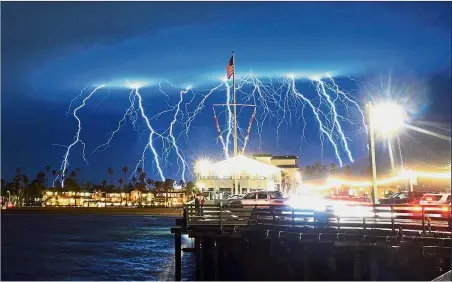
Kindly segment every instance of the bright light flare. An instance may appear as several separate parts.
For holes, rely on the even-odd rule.
[[[198,160],[195,165],[195,171],[199,173],[204,172],[209,170],[212,164],[213,163],[209,160],[205,159],[201,160]]]
[[[386,136],[391,135],[398,131],[405,123],[406,118],[406,114],[402,107],[399,105],[391,103],[384,103],[380,104],[374,105],[370,107],[370,117],[371,121],[375,128],[381,135]]]
[[[327,207],[327,201],[321,197],[318,197],[306,195],[294,195],[287,201],[287,205],[288,205],[296,209],[308,210],[312,210],[316,211],[321,212],[325,211]]]

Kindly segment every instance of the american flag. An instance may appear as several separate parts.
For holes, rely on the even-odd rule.
[[[228,79],[232,78],[231,77],[234,73],[234,64],[233,55],[228,62],[227,67],[226,65],[227,79]]]

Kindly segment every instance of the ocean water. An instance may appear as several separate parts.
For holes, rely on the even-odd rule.
[[[170,228],[176,223],[174,218],[146,216],[82,215],[34,215],[2,214],[1,219],[1,280],[141,280],[174,280],[174,236],[170,232]],[[182,263],[182,276],[184,280],[194,280],[194,259],[192,254],[183,254]],[[192,240],[183,236],[183,247],[191,246]]]

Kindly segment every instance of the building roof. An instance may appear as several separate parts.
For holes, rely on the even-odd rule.
[[[273,156],[272,159],[298,159],[298,157],[296,156],[291,155],[287,155],[285,156]]]
[[[299,166],[297,165],[277,165],[277,167],[282,168],[299,168]]]
[[[253,154],[253,157],[272,157],[272,154]]]
[[[250,174],[268,175],[275,173],[280,173],[281,169],[276,166],[265,163],[242,155],[237,155],[239,156],[232,157],[222,161],[210,164],[209,166],[204,168],[202,174],[210,171],[211,172],[224,173],[224,175],[229,175],[233,173],[240,173],[244,171]]]

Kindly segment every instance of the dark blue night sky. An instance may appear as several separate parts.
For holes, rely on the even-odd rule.
[[[332,73],[343,90],[348,90],[363,107],[365,101],[389,96],[409,107],[413,123],[445,126],[450,130],[451,3],[442,2],[361,2],[192,2],[43,2],[1,3],[2,144],[1,173],[6,180],[12,179],[17,166],[32,178],[47,165],[59,169],[65,149],[51,144],[70,144],[78,126],[73,117],[65,115],[70,102],[86,86],[106,84],[80,112],[83,125],[82,136],[87,145],[87,153],[106,140],[106,134],[114,129],[128,105],[128,89],[124,86],[125,80],[147,82],[151,86],[141,89],[146,109],[150,116],[177,103],[179,90],[164,83],[168,98],[157,89],[156,82],[170,81],[177,87],[211,88],[219,84],[232,50],[236,50],[237,76],[251,71],[259,77],[280,77],[292,73],[298,74],[297,86],[309,96],[314,89],[303,77]],[[264,126],[261,145],[254,126],[248,152],[298,155],[301,166],[320,160],[326,164],[336,161],[331,146],[325,143],[322,157],[318,127],[307,110],[305,140],[300,144],[300,125],[282,126],[277,145],[273,123]],[[142,123],[137,133],[128,122],[105,151],[89,156],[87,166],[82,159],[80,146],[75,147],[70,156],[70,171],[78,167],[82,169],[79,179],[97,181],[108,178],[107,167],[113,167],[119,179],[121,165],[126,165],[133,169],[140,158],[147,136]],[[211,105],[225,101],[224,91],[219,91],[206,102],[206,107],[194,122],[189,138],[181,138],[179,143],[189,163],[201,156],[221,157],[221,147],[215,139],[217,135]],[[367,155],[365,130],[356,126],[345,128],[356,164],[366,162]],[[164,170],[167,177],[179,179],[175,156],[171,154]],[[151,121],[156,131],[165,131],[170,121],[171,115]],[[151,178],[158,178],[149,155],[144,169]],[[413,144],[413,133],[401,135],[402,144]],[[422,152],[428,151],[432,141],[427,138],[420,146]],[[240,121],[245,129],[250,113],[244,113]],[[175,127],[179,132],[184,128],[179,124]],[[344,156],[344,165],[350,163]]]

